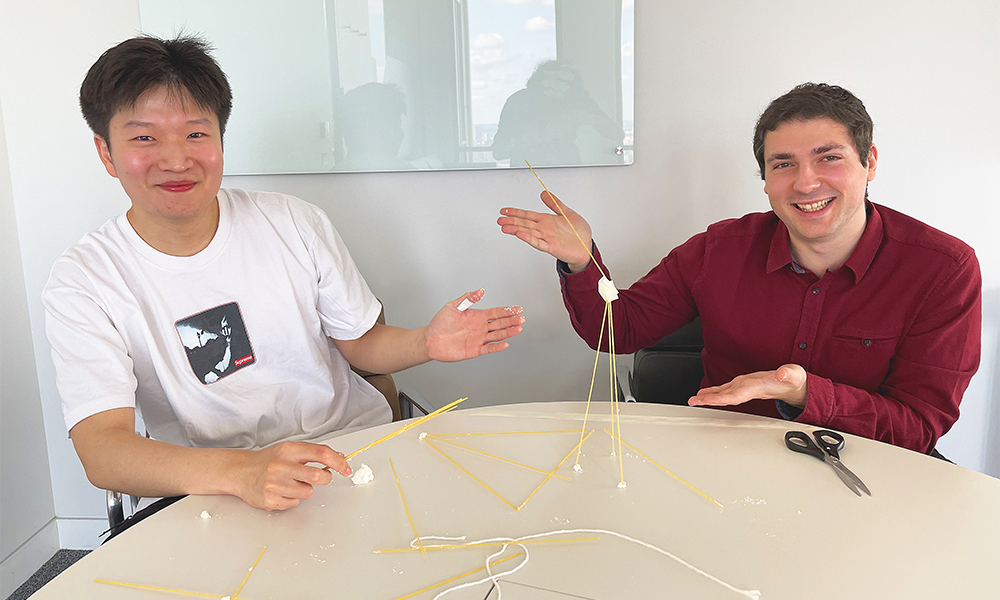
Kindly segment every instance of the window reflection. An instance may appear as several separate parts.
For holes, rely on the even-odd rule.
[[[297,0],[294,4],[264,1],[139,0],[143,31],[168,38],[181,30],[202,34],[217,48],[216,54],[234,89],[234,110],[227,132],[226,174],[522,167],[525,158],[537,165],[631,164],[632,76],[632,5],[621,0],[541,0],[517,3],[507,0]]]

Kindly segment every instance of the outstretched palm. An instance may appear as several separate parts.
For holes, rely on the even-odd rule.
[[[498,222],[503,233],[513,235],[537,249],[567,263],[573,271],[579,271],[589,263],[592,238],[592,231],[585,219],[548,192],[541,192],[541,200],[554,214],[541,213],[514,208],[503,208]]]
[[[478,302],[485,292],[481,289],[465,295],[445,305],[432,319],[426,329],[426,343],[429,357],[434,360],[445,362],[453,362],[477,357],[483,354],[497,352],[509,347],[505,340],[521,332],[524,319],[521,315],[522,309],[516,306],[500,307],[480,310],[472,308],[464,311],[457,310],[460,304],[466,297],[472,302]]]

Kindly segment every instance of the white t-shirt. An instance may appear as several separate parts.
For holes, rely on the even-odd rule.
[[[389,406],[378,391],[353,372],[329,338],[348,340],[359,338],[375,324],[381,307],[358,271],[338,233],[319,208],[284,194],[222,189],[219,193],[220,223],[211,244],[193,257],[175,257],[158,252],[140,238],[123,214],[85,237],[56,261],[43,294],[47,333],[52,349],[67,430],[95,413],[115,408],[136,407],[152,438],[183,446],[253,448],[288,440],[312,440],[344,428],[380,424],[392,420]]]

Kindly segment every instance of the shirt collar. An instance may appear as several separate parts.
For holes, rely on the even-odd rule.
[[[866,208],[868,215],[866,226],[855,249],[844,265],[854,274],[855,282],[859,282],[868,270],[884,237],[883,223],[880,215],[874,203],[866,202]],[[772,239],[765,273],[770,274],[789,265],[795,266],[791,254],[788,230],[784,223],[779,220]]]

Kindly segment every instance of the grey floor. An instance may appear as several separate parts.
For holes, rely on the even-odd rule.
[[[60,550],[50,559],[23,584],[9,596],[6,600],[22,600],[26,599],[60,573],[91,551],[88,550]]]

